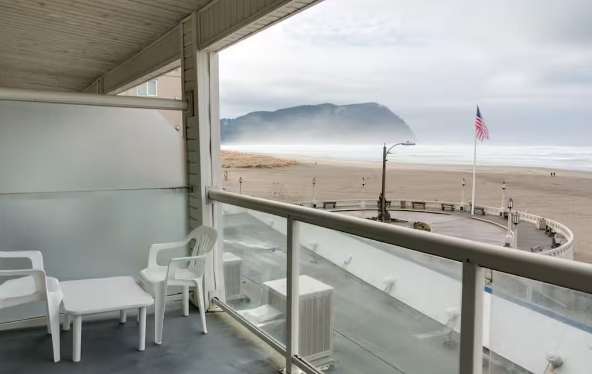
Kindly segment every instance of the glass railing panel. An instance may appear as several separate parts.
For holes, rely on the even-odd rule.
[[[286,269],[287,258],[286,253],[286,218],[275,216],[224,204],[222,204],[221,225],[223,229],[224,271],[226,302],[243,317],[285,346],[285,293],[277,292],[277,285],[286,279],[287,274]]]
[[[490,373],[562,373],[566,374],[587,372],[592,365],[592,356],[590,350],[592,339],[592,295],[525,278],[496,271],[492,271],[490,282],[486,289],[486,305],[489,309],[489,332],[488,341]]]
[[[460,263],[419,253],[402,248],[307,224],[300,223],[301,262],[300,305],[300,355],[317,368],[346,373],[459,373],[459,341],[462,280],[462,267]]]

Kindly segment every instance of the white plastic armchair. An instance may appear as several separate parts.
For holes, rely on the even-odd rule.
[[[42,254],[37,251],[16,251],[4,252],[0,251],[0,259],[5,258],[22,258],[29,259],[32,264],[32,268],[9,270],[0,270],[0,278],[7,277],[13,278],[6,281],[0,284],[0,314],[2,309],[37,301],[45,301],[47,305],[47,321],[48,331],[52,336],[52,341],[54,358],[54,362],[60,361],[60,319],[59,310],[63,297],[58,281],[54,278],[46,276],[43,265],[43,261]]]
[[[183,312],[184,316],[189,316],[189,287],[195,287],[200,311],[203,333],[207,333],[204,304],[203,277],[206,261],[216,242],[218,234],[215,229],[205,226],[200,226],[192,231],[183,241],[171,243],[154,244],[149,248],[148,267],[140,272],[139,281],[142,286],[152,292],[155,298],[155,343],[161,345],[167,292],[167,286],[183,286]],[[162,266],[157,263],[158,254],[164,250],[182,248],[189,244],[192,240],[196,240],[192,250],[191,256],[171,259],[168,266]]]

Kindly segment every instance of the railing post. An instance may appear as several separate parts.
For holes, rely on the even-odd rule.
[[[475,264],[464,261],[463,266],[462,289],[461,322],[460,341],[460,374],[482,374],[483,362],[483,344],[482,340],[483,322],[483,306],[485,279],[485,269]]]
[[[298,373],[297,367],[292,364],[292,357],[298,354],[299,342],[299,292],[300,254],[299,231],[299,223],[293,217],[289,216],[287,222],[287,290],[286,313],[286,373]]]

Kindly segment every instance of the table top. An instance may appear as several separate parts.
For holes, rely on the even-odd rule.
[[[60,286],[63,293],[63,305],[64,309],[67,313],[77,315],[98,313],[128,309],[140,308],[152,305],[154,301],[151,295],[147,293],[138,285],[133,277],[124,276],[122,277],[117,277],[68,281],[60,282]]]
[[[230,252],[223,252],[223,262],[226,263],[242,262],[243,261],[242,258],[241,258]]]

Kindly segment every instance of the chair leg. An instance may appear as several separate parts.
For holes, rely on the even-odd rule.
[[[162,344],[163,329],[164,317],[166,305],[166,293],[167,291],[166,286],[163,282],[163,284],[157,284],[154,286],[155,300],[155,342],[158,346]]]
[[[48,320],[48,327],[50,331],[52,338],[52,346],[53,350],[54,362],[58,362],[61,360],[60,343],[60,318],[59,309],[60,305],[53,300],[47,300]]]
[[[189,287],[187,286],[183,286],[183,315],[185,316],[189,316]]]
[[[207,328],[206,324],[205,311],[203,289],[201,281],[197,281],[196,284],[198,293],[197,297],[198,297],[199,310],[202,324],[203,333],[207,335]]]
[[[139,328],[139,346],[138,350],[140,351],[144,351],[145,350],[146,330],[146,307],[143,307],[139,309],[139,321],[140,319]]]
[[[81,339],[82,319],[82,315],[74,315],[73,328],[73,345],[72,358],[73,362],[79,362],[81,358]]]

